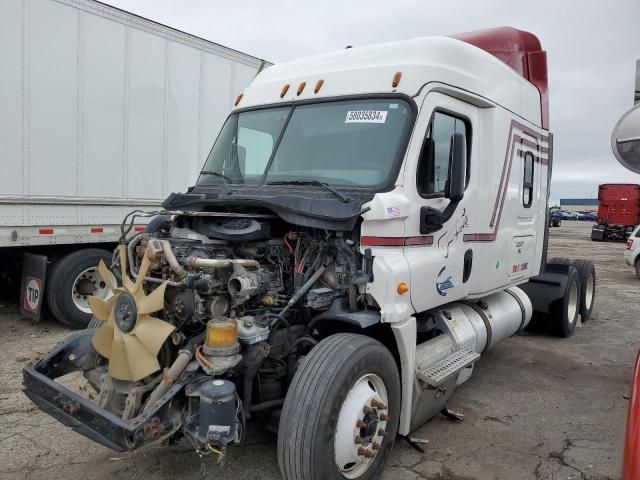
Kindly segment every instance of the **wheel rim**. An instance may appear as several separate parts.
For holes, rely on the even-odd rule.
[[[588,278],[586,287],[585,298],[585,306],[586,310],[590,310],[592,305],[593,300],[595,291],[595,285],[594,276],[592,272],[590,272]]]
[[[578,286],[577,282],[572,282],[569,293],[568,310],[567,315],[568,313],[568,319],[571,324],[575,322],[577,314],[579,301],[578,294]]]
[[[349,479],[354,479],[363,475],[374,462],[381,449],[383,439],[388,420],[388,396],[386,386],[380,377],[374,374],[366,374],[356,381],[347,394],[341,408],[336,427],[334,442],[334,452],[336,465],[343,476]]]
[[[71,293],[74,304],[79,310],[85,313],[92,314],[91,310],[87,299],[91,296],[95,296],[103,300],[107,300],[113,296],[113,292],[109,289],[98,271],[97,267],[91,267],[78,274],[73,284]],[[110,273],[112,281],[116,282],[115,277]]]

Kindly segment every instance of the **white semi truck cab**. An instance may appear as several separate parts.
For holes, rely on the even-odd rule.
[[[239,94],[194,186],[184,193],[171,194],[163,204],[164,213],[144,232],[132,235],[115,250],[112,264],[97,267],[114,296],[89,299],[95,317],[89,328],[70,337],[24,371],[25,393],[43,410],[97,442],[123,452],[160,440],[185,437],[195,449],[217,455],[247,437],[246,421],[272,422],[278,430],[278,459],[284,479],[371,479],[383,469],[397,435],[408,435],[444,408],[458,385],[470,379],[475,363],[487,350],[526,327],[533,318],[560,336],[571,336],[580,314],[587,321],[595,299],[595,272],[590,261],[546,260],[549,182],[552,163],[552,136],[549,130],[546,54],[534,35],[507,27],[446,37],[423,38],[345,50],[269,67]],[[82,397],[54,381],[70,371],[81,371],[96,392],[97,402]]]

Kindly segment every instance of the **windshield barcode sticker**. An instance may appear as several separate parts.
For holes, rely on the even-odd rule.
[[[345,123],[385,123],[388,111],[362,110],[357,111],[348,111],[346,116]]]

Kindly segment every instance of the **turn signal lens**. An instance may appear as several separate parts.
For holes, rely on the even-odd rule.
[[[402,282],[397,285],[397,292],[399,295],[403,295],[407,293],[409,291],[409,287],[407,283]]]
[[[628,241],[627,239],[627,242],[626,246],[627,250],[631,250],[633,244],[633,240],[629,239]]]

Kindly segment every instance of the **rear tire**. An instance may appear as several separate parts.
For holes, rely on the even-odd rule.
[[[286,480],[312,480],[375,479],[379,477],[389,457],[396,436],[400,411],[400,379],[396,362],[389,350],[379,342],[363,335],[341,333],[326,338],[311,350],[297,371],[288,391],[280,419],[278,435],[278,460],[282,476]],[[364,413],[364,406],[372,405],[372,398],[386,399],[386,408],[378,408],[378,412],[372,415]],[[355,421],[367,421],[368,427],[358,429]],[[358,453],[360,447],[374,456],[368,457]],[[362,443],[356,443],[356,436],[361,436]],[[378,443],[379,449],[374,451],[373,442]],[[383,421],[382,412],[389,416]],[[380,435],[380,428],[387,432]]]
[[[45,292],[48,308],[53,315],[61,324],[74,329],[86,328],[92,317],[92,313],[87,311],[86,298],[92,294],[80,295],[79,290],[79,281],[86,285],[90,290],[92,284],[90,279],[80,277],[88,271],[92,272],[90,277],[99,276],[98,270],[94,271],[101,259],[110,266],[112,256],[110,252],[99,249],[84,249],[72,253],[55,262],[47,277]],[[82,293],[88,292],[82,289]]]
[[[635,265],[635,270],[637,278],[640,279],[640,258],[636,260]]]
[[[580,313],[582,321],[590,320],[595,302],[596,282],[596,274],[594,265],[592,261],[585,259],[576,259],[571,262],[571,265],[576,268],[580,282],[581,289],[580,302]]]
[[[552,304],[550,310],[550,317],[552,330],[555,335],[561,337],[566,338],[571,336],[575,330],[580,309],[580,300],[581,296],[580,281],[577,270],[571,266],[569,269],[563,297]]]

